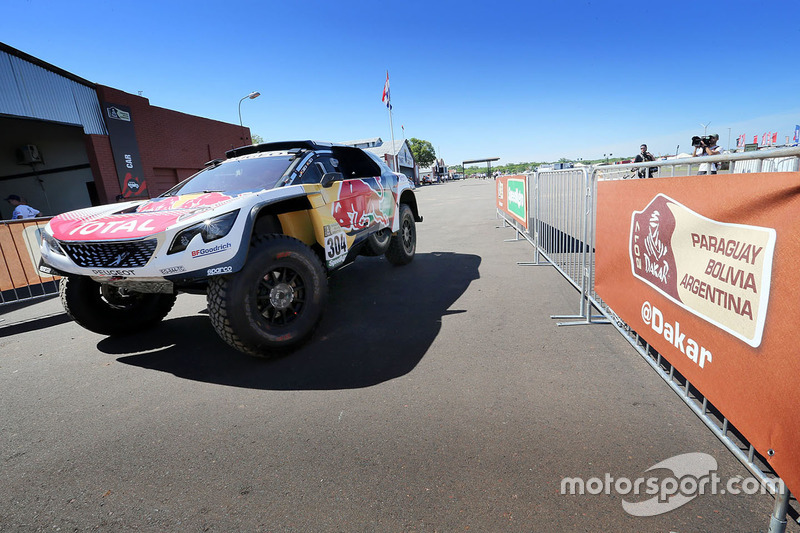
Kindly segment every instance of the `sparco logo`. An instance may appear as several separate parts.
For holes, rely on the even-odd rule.
[[[221,252],[230,248],[231,248],[232,244],[230,243],[226,243],[204,249],[194,250],[191,254],[193,258],[209,255]]]
[[[210,269],[207,270],[207,275],[210,276],[224,274],[228,274],[233,272],[233,267],[231,266],[225,266],[227,267],[222,267]]]

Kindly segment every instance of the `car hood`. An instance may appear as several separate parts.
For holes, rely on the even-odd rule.
[[[142,238],[162,232],[175,224],[192,218],[230,203],[237,198],[251,194],[232,196],[217,192],[160,197],[137,203],[113,204],[64,213],[53,218],[49,224],[51,232],[56,239],[68,241],[94,241]]]

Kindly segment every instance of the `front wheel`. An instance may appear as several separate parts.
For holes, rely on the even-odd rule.
[[[400,228],[392,237],[388,249],[385,254],[386,259],[394,265],[404,265],[410,263],[414,258],[416,247],[416,233],[415,222],[412,210],[407,204],[401,204],[399,214]]]
[[[81,326],[93,332],[108,335],[119,335],[137,333],[160,322],[172,308],[176,300],[176,294],[152,293],[140,293],[109,285],[96,282],[89,277],[79,276],[71,276],[60,279],[59,292],[62,303],[68,315]]]
[[[215,329],[222,339],[235,349],[254,356],[271,357],[299,346],[310,337],[320,320],[327,296],[327,279],[322,263],[313,250],[297,239],[282,235],[260,236],[253,241],[245,267],[236,274],[211,278],[208,285],[207,299],[210,318]]]

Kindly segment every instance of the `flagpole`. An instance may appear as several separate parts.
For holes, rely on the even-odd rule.
[[[394,165],[394,171],[399,172],[397,161],[397,156],[395,148],[395,142],[393,126],[392,113],[392,108],[390,104],[389,110],[389,114],[390,126],[392,141],[392,149]]]

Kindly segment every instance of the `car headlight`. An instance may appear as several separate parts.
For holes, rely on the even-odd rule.
[[[52,252],[59,255],[66,256],[66,255],[58,241],[53,237],[49,235],[46,231],[41,231],[42,239],[42,244],[46,243]]]
[[[237,217],[239,210],[238,210],[198,223],[183,230],[176,235],[167,253],[168,255],[179,252],[184,251],[192,240],[197,234],[201,235],[203,241],[206,243],[225,237],[230,231]]]

